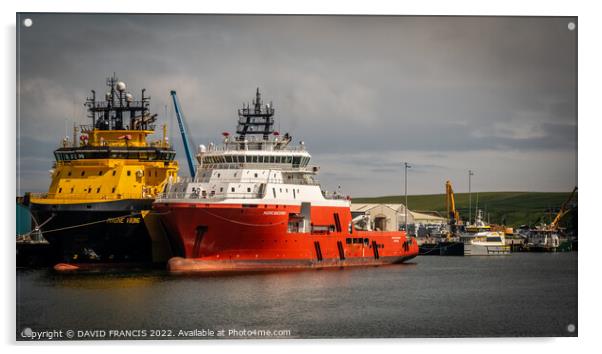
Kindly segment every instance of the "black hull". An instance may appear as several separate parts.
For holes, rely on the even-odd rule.
[[[443,242],[424,244],[418,247],[420,251],[419,255],[424,256],[428,255],[447,256],[464,256],[464,244],[461,242]]]
[[[31,204],[30,208],[33,215],[40,224],[51,218],[42,228],[43,236],[49,243],[48,254],[45,258],[52,264],[61,263],[153,263],[153,243],[143,216],[151,210],[152,200],[144,199],[133,199],[110,202],[75,204]]]

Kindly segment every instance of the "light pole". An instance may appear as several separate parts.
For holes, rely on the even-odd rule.
[[[407,172],[408,168],[412,168],[411,167],[408,162],[404,162],[404,172],[405,196],[405,207],[404,205],[405,216],[404,220],[405,222],[405,226],[406,238],[408,238],[408,209],[407,188]]]
[[[469,214],[468,225],[470,225],[471,221],[471,209],[472,211],[471,202],[471,176],[475,175],[474,174],[472,170],[470,170],[468,171],[469,181]]]

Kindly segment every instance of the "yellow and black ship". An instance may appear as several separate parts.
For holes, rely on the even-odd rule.
[[[167,184],[177,179],[178,165],[175,159],[175,152],[168,142],[164,125],[162,139],[149,143],[149,135],[154,134],[157,115],[150,112],[150,97],[145,96],[145,89],[141,89],[141,96],[138,101],[126,89],[126,84],[114,76],[107,79],[108,92],[104,95],[104,100],[97,100],[95,91],[91,91],[91,95],[85,102],[92,124],[81,126],[79,130],[74,129],[73,142],[65,137],[61,147],[54,151],[55,160],[51,175],[52,180],[47,193],[26,195],[26,201],[38,225],[43,225],[39,231],[49,243],[53,261],[60,263],[148,263],[165,261],[169,256],[169,246],[163,238],[158,219],[151,211],[152,202]]]

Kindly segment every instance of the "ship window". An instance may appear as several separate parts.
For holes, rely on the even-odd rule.
[[[155,177],[157,177],[157,170],[155,170],[154,173]]]
[[[68,176],[71,176],[72,174],[72,173],[70,170],[68,173]]]
[[[238,157],[238,162],[240,163],[244,163],[245,161],[244,156],[240,155]]]
[[[234,186],[233,188],[232,186],[231,191],[234,192],[235,190]]]
[[[82,171],[81,174],[81,176],[84,176],[85,175],[85,171]]]
[[[299,156],[294,156],[293,159],[293,167],[299,167],[299,165],[301,161],[301,157]]]
[[[59,193],[62,193],[62,188],[59,188]]]
[[[291,156],[287,156],[286,159],[286,163],[291,163],[292,161],[292,157]]]
[[[369,239],[368,238],[364,238],[364,244],[368,244],[369,243]]]
[[[131,176],[131,172],[129,169],[127,172],[127,176]]]
[[[247,192],[251,192],[251,188],[247,188]]]
[[[98,187],[96,191],[96,193],[100,193],[100,189],[102,188]]]
[[[220,187],[220,192],[223,192],[223,187]]]
[[[99,171],[98,174],[100,176],[102,176],[102,171]]]
[[[219,172],[217,175],[218,179],[221,175]]]
[[[269,163],[274,163],[275,161],[275,157],[273,156],[269,156]]]
[[[92,189],[90,185],[88,188],[88,193],[92,193],[91,192]]]
[[[352,239],[350,238],[346,238],[346,244],[351,244],[352,243]]]
[[[275,199],[276,197],[276,190],[277,189],[273,188],[273,195]]]
[[[237,175],[237,173],[234,173],[234,177],[238,176]]]
[[[71,187],[71,188],[70,192],[73,193],[74,191],[74,187]]]
[[[263,163],[264,161],[264,156],[258,156],[258,159],[259,163]]]
[[[112,175],[115,176],[116,175],[116,171],[114,171],[116,170],[112,171]]]
[[[296,196],[295,189],[292,190],[294,199],[296,198]]]
[[[257,163],[258,161],[258,156],[252,156],[252,161],[253,163]]]
[[[282,193],[282,188],[279,189],[280,193]]]
[[[257,178],[258,176],[257,172],[256,174],[255,172],[254,177]]]
[[[112,193],[115,193],[116,187],[113,187],[112,189]]]

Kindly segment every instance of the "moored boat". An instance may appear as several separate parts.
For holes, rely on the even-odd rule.
[[[156,200],[153,206],[165,225],[173,247],[179,255],[168,262],[169,270],[179,272],[197,271],[202,272],[314,268],[401,263],[414,257],[419,253],[415,238],[408,238],[404,231],[359,231],[352,220],[349,199],[339,194],[328,194],[322,190],[316,178],[319,168],[309,164],[311,158],[302,141],[296,147],[291,146],[292,138],[288,133],[282,136],[274,130],[274,107],[270,104],[264,105],[258,89],[253,105],[247,105],[240,109],[236,138],[224,132],[223,145],[200,146],[197,160],[199,165],[194,179],[181,179],[167,187],[167,191]]]
[[[481,256],[504,255],[510,254],[510,246],[506,244],[504,231],[498,231],[492,230],[491,225],[487,225],[482,219],[482,211],[478,209],[474,224],[465,226],[465,232],[461,234],[460,241],[464,243],[464,256]]]
[[[92,124],[81,126],[79,140],[75,128],[72,142],[67,136],[54,154],[56,160],[51,171],[51,183],[47,193],[29,193],[24,198],[31,211],[37,232],[49,243],[52,262],[69,262],[70,266],[57,266],[59,270],[76,268],[79,263],[141,263],[164,262],[169,258],[169,244],[165,238],[161,239],[156,237],[160,232],[149,233],[149,229],[159,227],[159,219],[150,212],[155,196],[163,190],[168,181],[177,177],[178,165],[174,160],[175,152],[170,146],[165,135],[160,141],[151,142],[147,139],[155,130],[156,114],[152,115],[149,110],[150,100],[143,89],[139,100],[135,100],[133,95],[126,91],[126,84],[114,77],[107,79],[108,91],[103,100],[97,100],[95,92],[85,102]]]

